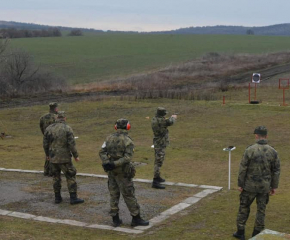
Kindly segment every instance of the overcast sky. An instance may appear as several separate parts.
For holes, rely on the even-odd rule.
[[[151,31],[172,30],[185,27],[196,26],[232,25],[245,26],[264,26],[290,22],[289,18],[290,0],[0,0],[0,20],[40,24],[56,26],[78,27],[100,29],[100,30]]]

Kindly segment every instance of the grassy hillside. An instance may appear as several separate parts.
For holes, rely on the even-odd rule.
[[[278,101],[264,102],[259,105],[247,105],[246,89],[242,91],[230,90],[231,99],[225,106],[221,105],[221,101],[206,102],[202,101],[168,100],[153,100],[131,101],[116,99],[100,101],[86,101],[61,104],[60,109],[67,111],[69,125],[74,129],[75,135],[79,137],[77,144],[81,161],[75,164],[79,172],[96,173],[103,174],[98,155],[98,151],[106,136],[114,131],[113,126],[116,119],[124,116],[131,121],[132,127],[130,134],[136,145],[134,160],[149,164],[138,169],[136,177],[141,178],[151,179],[153,170],[153,150],[149,147],[152,143],[152,132],[150,128],[150,121],[146,118],[154,116],[155,110],[158,106],[165,106],[170,113],[179,112],[177,123],[170,128],[171,145],[168,149],[166,160],[162,169],[163,176],[169,181],[223,186],[226,190],[202,201],[141,235],[135,236],[99,230],[91,230],[34,222],[6,217],[0,217],[0,236],[4,239],[33,239],[62,239],[64,234],[69,239],[93,239],[97,236],[101,239],[226,239],[232,239],[231,235],[235,229],[235,222],[238,205],[237,176],[239,163],[244,150],[249,145],[254,143],[253,128],[258,125],[264,125],[268,127],[270,144],[276,148],[281,159],[282,172],[278,194],[270,199],[270,203],[267,209],[267,228],[283,232],[289,231],[289,184],[289,178],[290,164],[288,160],[289,152],[289,107],[280,107]],[[39,116],[47,111],[47,106],[41,105],[30,107],[0,110],[0,118],[6,131],[14,137],[0,141],[0,148],[1,154],[0,167],[9,168],[18,168],[42,170],[43,161],[42,136],[38,127]],[[221,149],[229,145],[233,145],[237,147],[232,156],[232,191],[227,191],[227,180],[228,154]],[[282,93],[269,88],[259,88],[259,96],[275,95],[277,100]],[[252,231],[255,212],[255,206],[253,206],[247,228],[247,238]]]
[[[49,68],[68,79],[71,84],[85,83],[109,79],[157,69],[184,61],[191,60],[209,52],[230,53],[251,53],[255,54],[290,50],[289,37],[250,36],[206,35],[179,35],[127,34],[90,34],[80,37],[44,38],[22,39],[11,39],[11,47],[16,48],[21,48],[33,54],[37,63],[44,67]]]

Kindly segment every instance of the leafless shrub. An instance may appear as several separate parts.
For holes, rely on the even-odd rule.
[[[67,86],[64,80],[57,77],[52,74],[52,73],[41,70],[40,67],[34,65],[32,57],[26,52],[19,50],[15,50],[4,56],[6,61],[2,61],[0,67],[0,85],[1,89],[0,94],[1,97],[15,97],[21,95],[29,95],[34,93],[38,93],[50,91],[55,91],[64,90]]]

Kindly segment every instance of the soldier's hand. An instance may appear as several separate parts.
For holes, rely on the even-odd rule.
[[[172,117],[176,119],[177,119],[177,115],[173,115],[170,117]]]
[[[276,191],[276,189],[271,189],[270,191],[270,195],[275,195]]]
[[[79,157],[75,158],[76,163],[77,162],[81,161],[80,160]]]
[[[103,168],[106,172],[109,171],[113,170],[115,168],[115,164],[112,162],[108,162],[110,163],[102,164]]]
[[[243,188],[242,187],[238,187],[238,191],[242,192],[243,190]]]
[[[50,160],[49,156],[46,156],[46,160],[49,161],[50,161]]]

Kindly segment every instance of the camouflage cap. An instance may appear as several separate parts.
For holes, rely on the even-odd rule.
[[[57,114],[57,118],[65,118],[66,116],[65,111],[59,111]]]
[[[126,119],[120,118],[122,119],[118,119],[115,124],[117,129],[127,129],[127,125],[129,121]]]
[[[167,113],[166,109],[162,107],[158,107],[157,109],[157,113],[155,113],[159,116],[165,116]]]
[[[255,128],[254,133],[255,134],[263,135],[267,135],[267,128],[264,126],[259,126]]]
[[[50,104],[49,102],[49,107],[54,109],[54,108],[58,107],[58,103],[56,102],[51,102]]]

